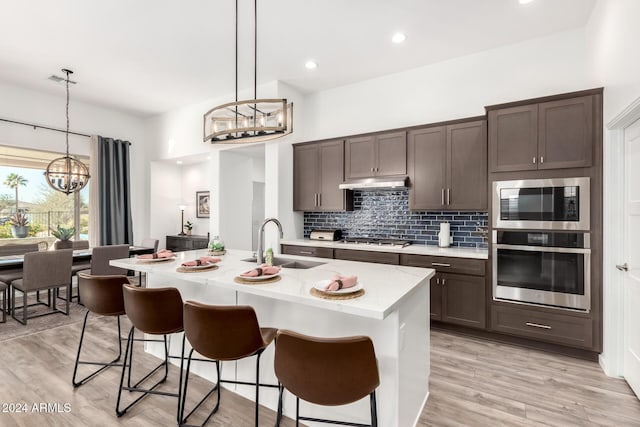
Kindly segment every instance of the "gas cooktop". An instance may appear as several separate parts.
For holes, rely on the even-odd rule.
[[[396,246],[405,247],[411,245],[411,241],[396,239],[375,238],[369,237],[346,237],[339,242],[344,243],[348,243],[368,245],[391,246]]]

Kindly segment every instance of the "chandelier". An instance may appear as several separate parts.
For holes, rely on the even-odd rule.
[[[233,144],[257,142],[279,138],[293,132],[293,103],[287,103],[287,99],[257,99],[257,0],[254,0],[254,99],[238,101],[238,0],[235,0],[235,101],[215,107],[204,114],[204,142]]]
[[[79,191],[86,186],[90,177],[88,168],[80,161],[74,158],[69,155],[69,87],[70,81],[69,76],[73,71],[66,69],[61,69],[66,75],[66,138],[66,156],[52,160],[47,167],[44,173],[48,183],[54,190],[68,194]]]

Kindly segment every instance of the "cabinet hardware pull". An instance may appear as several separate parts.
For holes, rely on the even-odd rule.
[[[444,278],[442,278],[441,285],[444,286],[446,282],[446,279]]]
[[[532,163],[535,164],[536,164],[536,157],[533,157],[532,159]]]
[[[449,267],[451,267],[451,264],[444,263],[432,262],[432,266]]]
[[[447,205],[451,204],[450,203],[450,188],[447,188]]]
[[[445,197],[444,195],[445,191],[443,187],[441,190],[441,204],[444,205],[445,203]]]
[[[539,328],[549,330],[553,329],[552,328],[551,326],[540,324],[528,322],[526,322],[525,325],[527,326]]]
[[[616,265],[616,268],[621,271],[628,271],[628,263],[625,262],[624,264],[620,265]]]
[[[540,162],[541,164],[544,163],[544,158],[542,155],[540,158]]]
[[[322,204],[321,193],[318,193],[318,206],[322,206]]]
[[[374,168],[372,166],[371,171],[372,172],[374,172]]]
[[[379,172],[379,168],[377,166],[375,169],[375,172]]]
[[[314,206],[316,206],[317,208],[318,204],[318,193],[315,193],[314,196]]]
[[[311,251],[301,251],[303,250],[299,251],[300,254],[309,255],[313,255],[313,252]]]
[[[440,278],[436,278],[436,284],[439,285],[440,285]]]

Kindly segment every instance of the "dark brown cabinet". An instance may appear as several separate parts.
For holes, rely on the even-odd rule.
[[[351,204],[347,192],[338,188],[339,184],[343,182],[344,154],[344,142],[339,140],[298,145],[294,145],[294,211],[339,211],[351,209]]]
[[[383,176],[405,175],[407,172],[407,161],[406,132],[396,132],[387,134],[369,135],[360,137],[350,138],[346,140],[345,151],[345,175],[347,179],[353,179]]]
[[[166,248],[175,252],[192,250],[201,249],[206,249],[208,246],[209,240],[207,236],[200,236],[196,235],[188,236],[175,235],[173,236],[166,236]]]
[[[479,210],[487,208],[487,159],[486,120],[475,121],[420,129],[410,131],[408,137],[408,169],[411,185],[409,196],[410,209],[417,210]]]
[[[594,131],[593,96],[583,96],[575,98],[489,110],[488,114],[489,132],[490,167],[492,172],[500,172],[585,167],[592,165]]]
[[[287,245],[281,244],[281,250],[282,254],[316,257],[327,258],[333,258],[333,248],[325,248],[304,246],[292,245]]]

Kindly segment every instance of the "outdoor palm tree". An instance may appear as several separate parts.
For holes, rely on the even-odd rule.
[[[21,176],[15,173],[10,173],[7,177],[3,183],[10,188],[15,189],[15,194],[16,214],[18,211],[18,205],[19,201],[18,196],[18,190],[19,186],[26,186],[28,180]]]

